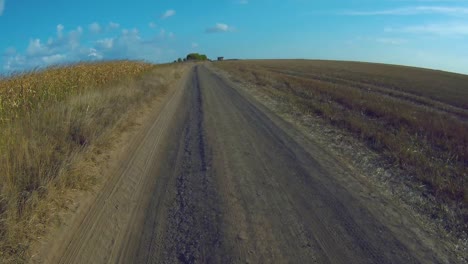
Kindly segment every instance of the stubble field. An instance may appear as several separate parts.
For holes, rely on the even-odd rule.
[[[239,80],[250,82],[262,93],[266,94],[290,108],[293,113],[318,116],[336,128],[348,131],[379,153],[389,162],[407,173],[412,181],[417,180],[429,195],[436,197],[439,202],[456,204],[458,208],[467,208],[468,198],[468,76],[459,74],[409,67],[379,64],[351,62],[292,60],[253,60],[249,61],[227,61],[215,64]],[[465,209],[460,209],[460,222],[467,224],[468,216]]]

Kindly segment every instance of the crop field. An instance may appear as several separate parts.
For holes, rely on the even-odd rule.
[[[215,64],[236,78],[253,83],[265,93],[287,104],[295,111],[320,117],[337,127],[351,132],[373,149],[383,154],[388,160],[414,177],[438,199],[468,206],[468,76],[459,74],[416,68],[390,65],[349,62],[292,60],[254,60],[250,61],[227,61]],[[468,214],[464,213],[465,224],[468,220]]]
[[[99,152],[103,152],[111,136],[130,110],[164,93],[169,82],[173,82],[172,66],[126,61],[113,61],[97,63],[83,63],[62,67],[55,67],[42,70],[24,73],[0,79],[0,259],[7,261],[10,256],[15,256],[12,262],[21,261],[31,239],[37,238],[52,221],[58,221],[56,217],[60,206],[64,206],[62,197],[64,192],[71,189],[86,189],[96,181],[93,168],[89,166],[93,161],[85,159],[85,153],[94,148]],[[136,84],[137,80],[150,71],[161,74],[160,82],[153,85]]]

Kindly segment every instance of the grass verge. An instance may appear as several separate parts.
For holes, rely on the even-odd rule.
[[[0,128],[2,132],[0,136],[0,259],[5,262],[25,262],[28,258],[28,249],[31,241],[42,235],[52,223],[60,221],[59,213],[66,205],[65,199],[67,191],[72,189],[85,190],[93,186],[97,181],[96,161],[86,154],[91,151],[104,152],[112,137],[122,126],[129,112],[165,93],[169,83],[181,75],[172,65],[155,65],[139,62],[121,61],[98,63],[85,63],[59,68],[51,68],[36,72],[27,73],[0,80]],[[150,72],[153,77],[151,82],[146,82],[144,76]]]

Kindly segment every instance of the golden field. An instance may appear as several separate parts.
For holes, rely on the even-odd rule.
[[[96,156],[106,151],[106,147],[116,133],[125,129],[129,112],[165,93],[169,83],[180,76],[172,65],[155,65],[141,62],[125,61],[111,61],[96,63],[83,63],[62,67],[54,67],[38,71],[29,72],[0,79],[0,260],[7,262],[21,262],[26,260],[30,243],[45,232],[50,224],[60,222],[59,212],[66,206],[66,190],[79,190],[88,189],[96,184]],[[157,82],[145,83],[142,78],[150,72]]]

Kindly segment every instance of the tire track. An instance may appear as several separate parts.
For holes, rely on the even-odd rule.
[[[95,202],[89,210],[77,229],[73,238],[67,245],[58,263],[107,263],[116,261],[118,251],[121,247],[122,239],[128,226],[131,214],[142,194],[138,190],[142,189],[142,183],[151,175],[150,171],[154,168],[154,161],[158,159],[157,148],[161,140],[167,132],[166,130],[183,92],[179,87],[166,102],[154,121],[149,128],[145,129],[145,133],[135,138],[135,147],[129,154],[129,160],[123,163],[116,173],[114,178],[109,180],[98,195]]]
[[[219,252],[221,247],[220,218],[219,199],[211,170],[211,158],[205,141],[203,99],[198,78],[198,69],[192,79],[192,97],[189,115],[186,122],[183,141],[183,152],[179,162],[180,169],[176,177],[176,197],[173,205],[169,212],[169,224],[166,235],[167,241],[165,248],[165,262],[170,263],[220,263]]]

